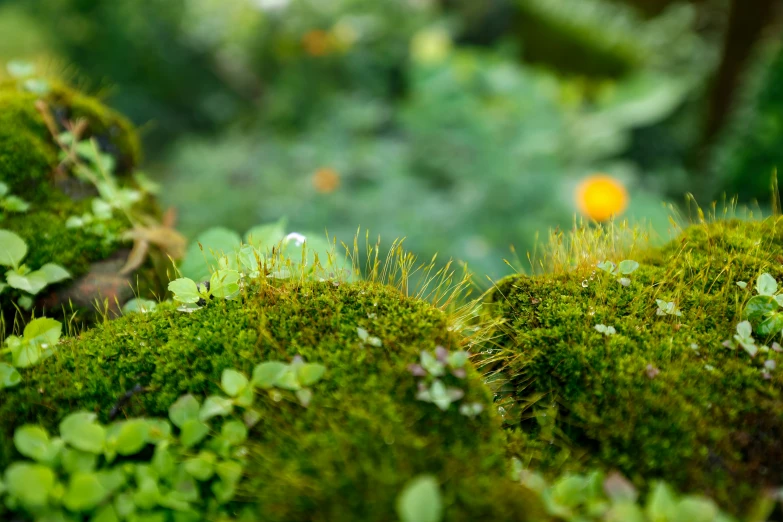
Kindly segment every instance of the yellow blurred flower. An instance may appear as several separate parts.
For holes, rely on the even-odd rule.
[[[576,192],[576,202],[580,212],[584,215],[596,221],[605,221],[621,213],[627,208],[629,197],[626,189],[619,181],[608,175],[600,173],[596,173],[584,179],[579,185]]]
[[[340,178],[338,172],[331,168],[326,167],[316,170],[312,177],[312,183],[317,192],[326,194],[332,192],[338,188],[340,184]]]

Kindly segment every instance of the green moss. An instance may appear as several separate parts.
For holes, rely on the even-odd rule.
[[[492,396],[473,368],[465,381],[450,377],[466,391],[464,400],[482,402],[486,410],[473,420],[459,414],[455,405],[443,413],[435,405],[416,400],[417,380],[406,368],[425,350],[432,350],[439,344],[456,350],[464,340],[450,330],[446,314],[424,302],[405,297],[394,288],[368,283],[323,282],[266,287],[238,301],[214,301],[192,314],[182,313],[165,304],[154,314],[125,316],[63,343],[55,357],[41,366],[23,371],[24,386],[6,390],[0,409],[0,469],[14,457],[10,439],[14,427],[33,421],[52,429],[65,414],[77,409],[96,411],[104,422],[117,398],[138,383],[151,390],[135,396],[123,411],[124,415],[166,416],[169,405],[186,391],[201,396],[219,391],[218,383],[222,369],[234,367],[249,374],[255,364],[268,360],[290,360],[295,354],[327,366],[325,378],[313,387],[314,398],[306,410],[287,392],[280,401],[265,392],[256,396],[256,404],[262,413],[261,422],[251,430],[250,461],[241,500],[262,505],[264,521],[338,521],[394,520],[394,501],[407,480],[420,473],[433,473],[439,478],[448,507],[446,520],[523,520],[534,516],[520,487],[506,480],[504,436],[491,406]],[[382,340],[382,347],[362,346],[356,331],[360,326]]]
[[[550,472],[593,465],[619,469],[639,484],[661,477],[683,490],[710,494],[732,511],[742,511],[764,486],[783,484],[783,371],[773,372],[770,380],[763,379],[759,366],[768,358],[777,359],[781,367],[783,356],[771,351],[752,360],[743,350],[733,351],[721,345],[734,334],[744,302],[752,295],[753,281],[764,270],[780,280],[783,276],[783,239],[780,219],[772,218],[762,222],[731,221],[691,227],[669,245],[640,255],[641,268],[631,275],[631,287],[625,288],[607,274],[587,270],[535,277],[515,276],[503,280],[489,297],[491,311],[506,320],[495,340],[500,351],[488,364],[506,398],[510,436],[509,452]],[[657,316],[656,298],[676,302],[684,316]],[[617,333],[609,337],[595,330],[597,323],[615,327]],[[744,290],[736,285],[739,280],[751,283]]]
[[[105,259],[120,248],[120,233],[129,227],[124,219],[116,218],[105,222],[106,234],[100,236],[87,231],[65,228],[67,217],[90,212],[90,199],[96,194],[92,186],[68,177],[54,175],[59,163],[59,152],[43,117],[35,106],[41,99],[45,102],[56,125],[62,130],[64,122],[85,119],[87,124],[83,137],[95,137],[103,150],[112,154],[117,160],[117,173],[119,177],[130,174],[139,159],[139,141],[128,121],[96,100],[68,88],[54,80],[48,80],[51,90],[44,97],[18,89],[16,82],[0,83],[0,180],[8,185],[11,193],[31,203],[30,211],[20,214],[8,214],[0,224],[0,228],[9,229],[20,235],[27,243],[30,251],[24,263],[35,269],[48,262],[55,262],[65,267],[76,279],[88,272],[91,263]],[[12,290],[7,290],[0,298],[4,311],[13,312],[12,302],[18,295]]]

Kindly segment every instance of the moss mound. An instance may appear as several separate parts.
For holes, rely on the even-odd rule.
[[[52,129],[62,133],[71,122],[83,121],[85,125],[80,139],[94,138],[102,152],[111,156],[116,164],[114,174],[123,186],[135,186],[130,176],[139,159],[139,140],[130,122],[95,99],[84,95],[52,80],[46,95],[24,91],[17,82],[0,83],[0,181],[7,186],[9,194],[21,198],[30,204],[27,212],[5,212],[0,221],[0,228],[11,230],[23,238],[29,247],[24,263],[35,270],[46,263],[55,262],[66,268],[74,278],[37,295],[39,307],[56,309],[71,300],[78,306],[90,307],[92,300],[102,294],[113,300],[113,296],[132,297],[131,278],[119,278],[108,285],[114,287],[111,292],[88,293],[80,303],[82,290],[100,289],[100,281],[82,281],[78,279],[91,271],[94,263],[116,257],[111,263],[115,272],[124,264],[120,259],[128,256],[129,243],[120,237],[130,226],[120,211],[101,223],[99,231],[85,227],[70,228],[66,226],[67,218],[92,212],[92,200],[98,194],[94,186],[73,176],[69,169],[60,168],[61,152],[52,135]],[[5,311],[14,312],[13,303],[20,294],[11,288],[0,295],[0,303]],[[60,295],[58,291],[72,286],[80,290]],[[148,199],[144,205],[153,209]]]
[[[641,486],[647,480],[663,478],[684,491],[707,493],[733,511],[743,511],[765,486],[783,484],[783,371],[763,372],[762,364],[769,358],[783,364],[783,355],[772,350],[752,358],[740,348],[734,351],[721,344],[735,334],[744,304],[752,296],[755,279],[764,271],[780,280],[783,276],[783,225],[778,217],[761,222],[730,221],[692,227],[662,249],[649,251],[636,259],[642,266],[630,276],[630,287],[624,287],[610,274],[592,269],[536,277],[514,276],[501,281],[489,298],[491,311],[505,319],[488,364],[503,395],[511,435],[510,452],[550,472],[593,465],[618,469]],[[682,315],[658,314],[657,299],[674,303]],[[610,336],[596,330],[596,325],[612,326],[617,332]],[[735,283],[749,282],[744,290]]]
[[[305,409],[289,394],[257,394],[255,404],[262,413],[260,422],[251,429],[251,459],[244,485],[244,500],[263,507],[263,521],[336,521],[396,520],[394,501],[405,483],[419,473],[434,473],[440,480],[447,510],[445,520],[526,520],[534,515],[521,488],[506,479],[505,438],[491,404],[492,396],[472,367],[464,381],[448,375],[449,385],[460,386],[466,394],[462,400],[483,403],[485,410],[473,419],[460,414],[454,404],[446,411],[416,399],[417,380],[408,370],[423,350],[433,350],[438,344],[455,351],[464,340],[450,330],[447,315],[423,301],[407,298],[394,288],[370,283],[291,283],[265,287],[236,301],[217,300],[189,315],[164,304],[151,314],[133,314],[102,325],[62,344],[54,357],[41,366],[22,371],[24,385],[6,390],[0,409],[0,469],[16,456],[11,443],[13,428],[25,423],[39,423],[53,429],[65,414],[80,409],[95,411],[104,422],[118,397],[138,383],[150,391],[135,395],[122,411],[127,416],[167,416],[168,407],[181,395],[189,392],[201,397],[218,391],[221,371],[233,367],[249,375],[254,365],[267,360],[289,361],[295,356],[326,365],[326,376],[313,387],[312,403]],[[362,327],[382,341],[381,347],[362,342],[357,329]]]

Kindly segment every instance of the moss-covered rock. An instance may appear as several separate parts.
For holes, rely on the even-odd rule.
[[[510,436],[509,452],[550,472],[593,465],[619,469],[640,485],[659,477],[688,492],[698,491],[714,497],[731,510],[739,513],[767,486],[783,484],[783,370],[763,371],[763,363],[770,358],[783,366],[783,355],[774,350],[751,357],[743,349],[729,349],[722,343],[734,335],[745,303],[754,294],[753,284],[762,271],[783,279],[783,223],[778,217],[759,222],[728,221],[689,227],[680,237],[659,250],[651,250],[635,258],[641,265],[626,288],[609,274],[592,268],[541,276],[512,276],[500,282],[489,297],[490,311],[505,320],[493,342],[498,343],[487,365],[505,399]],[[659,314],[657,300],[673,302],[682,315]],[[594,328],[600,324],[613,327],[617,332],[610,336]],[[748,281],[746,289],[736,285]]]
[[[250,458],[242,488],[242,500],[259,504],[265,521],[338,521],[396,520],[394,502],[405,483],[421,472],[437,475],[447,508],[445,520],[523,520],[537,516],[523,489],[508,480],[504,436],[492,404],[492,395],[472,367],[465,379],[447,376],[448,384],[465,390],[463,401],[480,402],[485,410],[473,419],[460,414],[454,404],[445,412],[430,403],[417,400],[417,380],[407,367],[418,360],[422,350],[433,350],[438,345],[457,351],[466,341],[451,330],[447,314],[424,302],[403,296],[397,289],[372,283],[338,283],[330,282],[265,285],[235,301],[215,300],[193,313],[183,313],[164,303],[154,313],[134,314],[103,324],[74,339],[65,340],[54,357],[40,366],[23,371],[23,385],[5,390],[0,406],[0,469],[16,456],[10,439],[14,428],[25,423],[40,423],[52,430],[64,415],[80,408],[96,412],[105,422],[112,407],[124,392],[139,384],[149,391],[134,395],[122,410],[124,415],[167,416],[168,407],[182,394],[190,392],[199,397],[218,392],[221,371],[233,367],[249,375],[256,364],[270,360],[290,361],[295,355],[326,366],[326,376],[313,387],[313,397],[308,409],[298,404],[292,392],[257,393],[255,405],[261,412],[261,421],[250,430]],[[362,342],[357,328],[363,328],[383,342],[380,346]]]
[[[116,296],[121,303],[134,295],[131,286],[137,287],[137,279],[129,276],[115,278],[105,291],[93,284],[88,276],[97,263],[113,257],[127,257],[131,243],[121,236],[132,226],[121,212],[102,222],[99,230],[88,227],[70,227],[66,225],[68,218],[92,212],[92,200],[98,193],[91,183],[78,179],[66,168],[61,165],[61,150],[52,133],[65,131],[68,125],[83,122],[80,139],[94,138],[102,152],[111,156],[116,164],[113,174],[122,186],[135,186],[131,175],[140,158],[138,138],[130,122],[95,99],[81,94],[54,80],[46,80],[48,88],[45,95],[26,91],[22,82],[10,81],[0,84],[0,181],[7,186],[9,194],[19,197],[30,204],[27,212],[6,212],[0,222],[0,228],[10,230],[23,238],[28,246],[28,254],[23,262],[33,270],[51,262],[60,264],[71,273],[72,279],[53,287],[47,287],[36,303],[41,308],[57,309],[70,301],[78,307],[90,308],[94,298],[107,298],[113,304]],[[13,289],[7,289],[0,297],[0,303],[7,317],[15,311],[13,304],[21,294]],[[145,287],[157,284],[152,273],[143,273],[140,284]],[[151,210],[152,216],[158,212],[148,198],[142,205]],[[61,292],[68,288],[79,288],[78,292]]]

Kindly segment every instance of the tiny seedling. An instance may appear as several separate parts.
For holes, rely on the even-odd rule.
[[[206,304],[209,299],[216,298],[233,299],[239,294],[241,277],[239,271],[228,269],[223,269],[214,271],[209,280],[198,284],[190,278],[179,278],[170,282],[167,289],[172,292],[174,300],[183,304],[177,309],[190,312],[198,309]]]
[[[610,336],[616,334],[616,329],[612,326],[607,326],[602,324],[598,324],[594,326],[596,327],[595,328],[598,332],[602,333],[606,336]]]
[[[762,273],[758,278],[755,286],[757,294],[750,299],[743,309],[742,317],[752,324],[756,333],[762,336],[767,337],[783,332],[783,314],[779,310],[783,303],[783,294],[778,293],[778,285],[775,279],[768,273]]]
[[[6,338],[3,347],[0,351],[0,356],[10,356],[10,362],[0,362],[0,389],[15,386],[21,382],[21,376],[16,368],[25,368],[35,365],[53,355],[60,338],[63,324],[53,319],[42,317],[33,320],[27,324],[21,336],[11,335]]]
[[[746,320],[738,324],[736,328],[737,333],[733,336],[733,340],[724,341],[723,345],[731,349],[735,349],[738,347],[742,347],[752,358],[758,353],[760,349],[752,335],[753,330],[750,322]]]
[[[432,403],[445,412],[452,403],[459,401],[464,395],[464,389],[448,386],[442,381],[449,376],[459,379],[463,379],[467,377],[466,366],[469,356],[468,352],[464,351],[450,352],[442,346],[437,346],[434,355],[427,351],[421,351],[420,362],[408,365],[409,372],[415,376],[424,378],[418,383],[417,399],[426,402]],[[478,403],[462,404],[460,414],[470,417],[476,416],[483,410],[483,406]]]
[[[19,236],[13,232],[0,229],[0,266],[11,267],[5,274],[5,282],[0,281],[0,294],[8,287],[21,291],[22,295],[18,300],[18,304],[25,309],[30,309],[33,303],[32,297],[49,285],[60,282],[71,277],[70,273],[60,265],[53,263],[47,263],[38,269],[34,271],[22,263],[28,252],[27,243]]]
[[[365,345],[369,345],[375,347],[382,347],[382,342],[380,338],[370,335],[366,329],[358,327],[357,332],[362,347]]]
[[[631,274],[639,268],[639,263],[632,260],[624,260],[617,264],[607,260],[597,265],[599,269],[612,275],[617,278],[618,282],[622,285],[626,287],[630,286],[631,280],[627,276]]]
[[[19,197],[9,194],[9,188],[7,184],[3,182],[0,182],[0,220],[5,219],[5,213],[25,213],[31,205]]]
[[[656,315],[661,316],[670,315],[678,317],[682,316],[681,312],[673,301],[669,302],[660,299],[656,299],[657,306]]]

